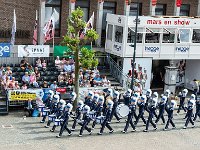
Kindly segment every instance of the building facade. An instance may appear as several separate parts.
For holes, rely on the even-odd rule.
[[[94,26],[98,32],[102,37],[95,43],[100,47],[104,47],[105,42],[106,28],[106,14],[109,13],[123,15],[128,15],[132,16],[136,15],[137,0],[5,0],[0,0],[0,36],[0,42],[10,42],[12,24],[13,20],[13,11],[15,8],[17,20],[16,45],[21,44],[32,44],[33,31],[36,15],[36,9],[38,12],[38,44],[43,44],[43,37],[41,32],[45,24],[48,20],[55,9],[57,15],[55,40],[55,44],[59,44],[62,40],[62,38],[66,33],[66,27],[67,25],[66,20],[72,10],[78,7],[81,7],[85,14],[84,16],[84,20],[87,21],[94,11],[95,15],[95,24]],[[163,16],[161,15],[170,16],[178,15],[187,16],[200,16],[200,0],[183,0],[179,10],[177,10],[176,0],[157,0],[156,5],[152,4],[153,0],[139,0],[139,14],[142,16],[156,15]],[[52,44],[52,41],[50,41],[46,44]]]

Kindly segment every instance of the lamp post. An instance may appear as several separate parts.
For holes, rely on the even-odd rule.
[[[135,62],[136,50],[137,36],[138,21],[139,11],[139,0],[137,0],[137,10],[135,22],[136,26],[135,24],[135,32],[134,45],[129,45],[132,47],[134,47],[133,57],[132,66],[132,75],[131,86],[131,90],[133,90],[134,86],[134,74]]]

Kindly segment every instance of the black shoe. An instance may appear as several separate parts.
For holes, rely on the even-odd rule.
[[[144,131],[143,129],[143,132],[147,132],[149,131],[145,129]]]
[[[61,136],[59,135],[55,136],[58,138],[61,138]]]
[[[109,130],[109,133],[113,133],[114,131],[115,130],[111,130],[110,132]]]

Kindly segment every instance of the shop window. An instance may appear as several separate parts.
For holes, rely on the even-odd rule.
[[[112,42],[113,29],[113,25],[108,24],[107,35],[107,40],[111,40]]]
[[[155,15],[160,16],[166,15],[166,4],[157,4],[155,10]]]
[[[200,29],[193,29],[193,33],[192,42],[195,43],[200,43]]]
[[[134,43],[135,37],[135,28],[129,28],[128,30],[128,34],[127,43]],[[143,34],[142,31],[143,29],[142,28],[138,28],[137,34],[136,43],[142,43]]]
[[[45,23],[47,23],[51,17],[52,15],[53,14],[54,14],[55,24],[55,37],[60,37],[61,23],[60,24],[61,20],[61,0],[46,0],[45,11]]]
[[[89,19],[89,13],[90,1],[88,0],[76,0],[75,6],[76,8],[80,7],[84,13],[83,20],[87,22]]]
[[[131,3],[130,6],[130,11],[129,15],[132,16],[136,16],[137,14],[137,3]],[[143,15],[142,14],[142,3],[139,3],[139,16]]]
[[[160,29],[151,29],[153,28],[149,29],[151,28],[146,28],[146,32],[145,43],[159,43],[160,39]]]
[[[177,39],[178,37],[177,42],[180,43],[189,43],[190,41],[190,29],[179,29]]]
[[[115,26],[115,42],[122,43],[123,39],[123,27],[119,26]]]
[[[182,4],[180,8],[180,16],[189,16],[190,12],[190,5],[188,4]]]
[[[163,30],[163,38],[162,43],[174,43],[175,37],[175,29],[165,28]]]

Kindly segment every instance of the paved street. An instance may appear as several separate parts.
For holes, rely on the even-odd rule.
[[[162,131],[164,126],[159,123],[157,131],[151,131],[147,133],[143,133],[142,131],[144,127],[141,122],[138,125],[136,133],[131,133],[123,134],[120,132],[123,128],[125,124],[125,119],[123,119],[121,123],[111,123],[111,125],[115,131],[111,136],[105,128],[105,134],[101,136],[96,135],[99,131],[100,126],[98,124],[92,135],[88,135],[87,131],[85,131],[83,137],[78,137],[80,126],[78,126],[78,130],[70,137],[68,137],[65,131],[61,139],[57,139],[55,135],[58,135],[58,127],[55,133],[48,132],[50,129],[43,128],[45,124],[38,123],[42,118],[26,118],[26,120],[23,119],[23,112],[12,111],[8,116],[0,116],[0,125],[12,125],[14,128],[4,128],[0,127],[0,150],[8,149],[8,150],[45,149],[51,149],[72,150],[70,149],[79,150],[103,150],[107,149],[112,150],[131,150],[135,149],[142,150],[184,150],[188,149],[195,150],[199,150],[200,144],[199,140],[200,138],[200,122],[196,122],[196,128],[189,128],[186,130],[182,129],[185,120],[183,120],[184,114],[180,115],[179,116],[175,115],[175,124],[177,125],[177,129],[170,131]],[[70,121],[69,125],[71,128],[72,121]],[[150,131],[152,128],[150,126]]]

